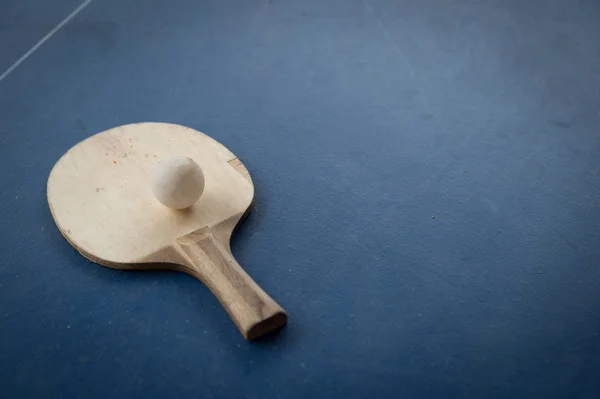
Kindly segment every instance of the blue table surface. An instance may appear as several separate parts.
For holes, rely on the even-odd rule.
[[[254,0],[250,1],[186,0],[93,0],[0,82],[0,398],[311,398],[600,398],[600,2],[592,0],[400,0]],[[45,193],[49,170],[67,149],[90,135],[118,125],[142,121],[162,121],[186,125],[211,135],[243,159],[256,185],[255,207],[233,242],[233,252],[249,274],[289,311],[289,325],[277,335],[255,343],[245,342],[211,293],[195,278],[173,272],[125,272],[97,266],[81,257],[62,237],[50,216]],[[0,73],[5,71],[82,3],[78,0],[5,0],[0,7]]]

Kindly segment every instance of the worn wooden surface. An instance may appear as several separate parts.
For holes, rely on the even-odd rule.
[[[92,261],[114,268],[129,269],[161,268],[183,270],[201,279],[213,292],[231,316],[245,338],[253,339],[285,325],[287,317],[283,309],[254,282],[236,262],[229,248],[231,234],[250,208],[253,200],[254,188],[247,169],[228,149],[203,133],[182,126],[163,123],[139,123],[117,127],[90,137],[71,148],[55,165],[48,180],[47,193],[49,206],[58,227],[67,240],[80,252]],[[175,154],[188,156],[197,162],[203,170],[206,180],[204,193],[194,205],[184,210],[173,210],[162,205],[152,194],[150,183],[153,169],[164,157]]]

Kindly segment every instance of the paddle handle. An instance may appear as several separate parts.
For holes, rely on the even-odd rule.
[[[177,248],[182,258],[182,262],[189,268],[189,272],[201,280],[214,294],[228,313],[244,337],[248,340],[252,340],[284,326],[287,321],[287,313],[268,294],[263,291],[241,267],[235,259],[229,249],[219,242],[210,231],[200,231],[188,235],[177,240]]]

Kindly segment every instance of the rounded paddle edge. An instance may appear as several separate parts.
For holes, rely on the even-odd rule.
[[[168,263],[151,262],[135,263],[131,264],[111,261],[97,257],[80,247],[70,239],[68,231],[64,231],[57,222],[56,214],[51,202],[49,193],[50,187],[50,180],[57,166],[67,155],[71,149],[83,143],[109,131],[135,125],[156,124],[175,127],[190,130],[197,134],[204,136],[211,140],[220,146],[224,152],[231,154],[233,159],[228,162],[232,167],[254,187],[252,179],[248,170],[240,159],[230,150],[218,141],[204,133],[192,128],[182,125],[166,122],[137,122],[113,127],[94,134],[78,142],[61,155],[59,159],[55,162],[48,176],[46,191],[46,199],[53,219],[57,227],[61,234],[73,248],[74,248],[84,257],[90,261],[97,264],[119,270],[170,270],[183,271],[176,264]],[[240,218],[233,229],[229,238],[233,237],[254,206],[254,195],[252,200],[244,214]]]

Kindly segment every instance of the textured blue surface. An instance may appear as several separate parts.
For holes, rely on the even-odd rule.
[[[78,0],[65,0],[57,1],[35,0],[3,0],[0,4],[0,75],[6,70],[51,30],[79,4]]]
[[[592,0],[373,1],[157,1],[95,0],[0,84],[0,378],[0,398],[162,398],[166,397],[305,398],[311,396],[361,398],[599,398],[600,389],[600,3]],[[222,142],[244,161],[256,184],[256,205],[233,244],[234,253],[251,275],[289,311],[290,325],[275,338],[246,344],[210,292],[186,274],[114,271],[85,261],[61,236],[51,218],[45,196],[47,174],[61,154],[83,138],[113,126],[138,121],[166,121],[195,127]],[[10,0],[0,15],[1,72],[77,5],[71,1],[52,2],[54,11]],[[36,32],[40,18],[49,23]]]

